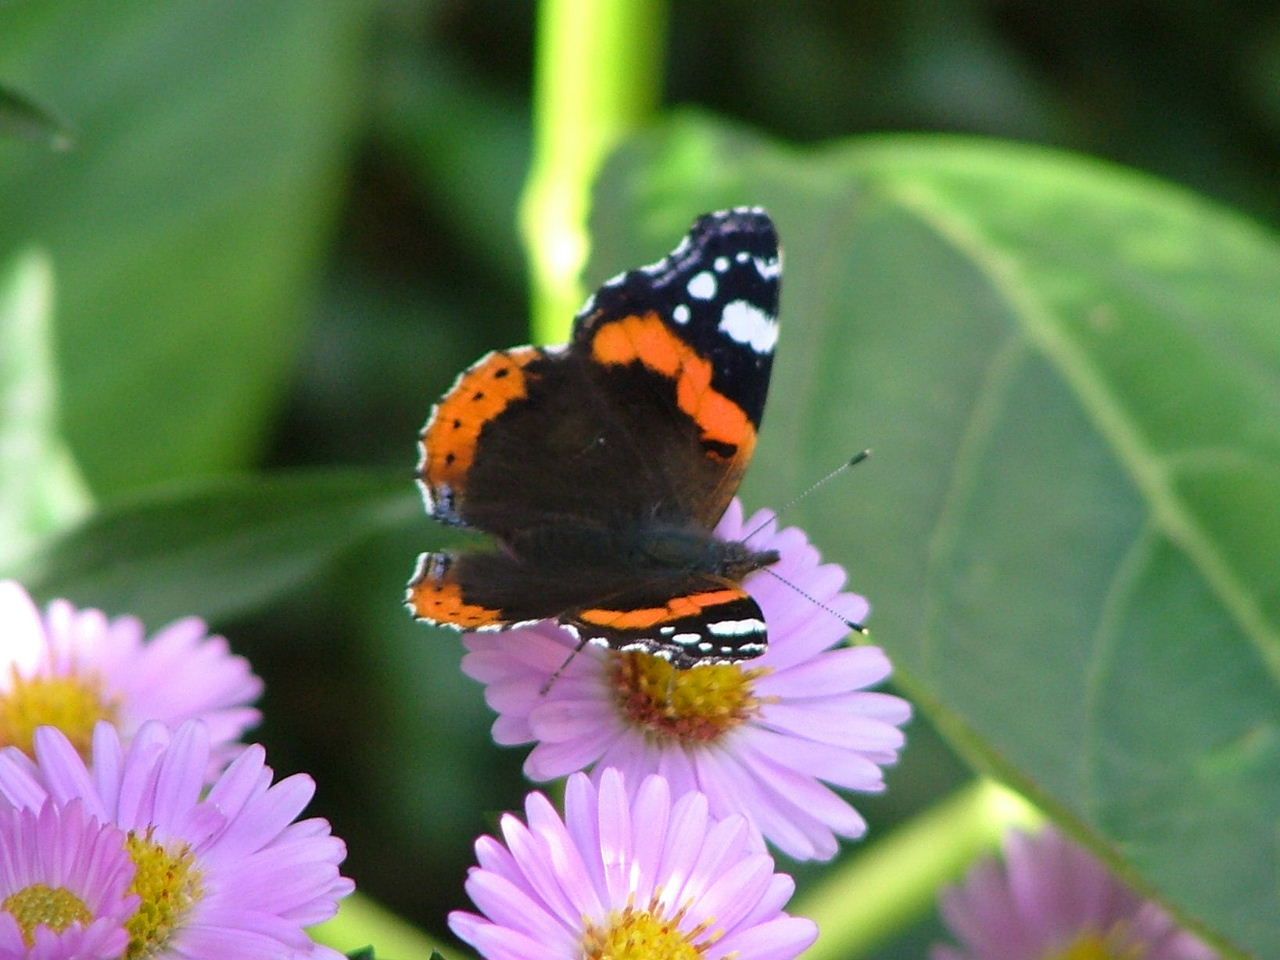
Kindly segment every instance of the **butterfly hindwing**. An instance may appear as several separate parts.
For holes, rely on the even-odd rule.
[[[764,652],[767,637],[765,621],[757,603],[740,585],[709,577],[691,577],[664,590],[638,588],[561,616],[561,621],[578,639],[620,651],[639,651],[662,657],[682,669],[701,663],[729,662],[756,657]]]
[[[762,613],[753,598],[737,584],[708,575],[651,575],[647,581],[628,583],[627,572],[619,567],[583,571],[568,577],[529,567],[500,552],[423,553],[408,591],[408,603],[419,620],[464,630],[494,631],[556,616],[580,640],[622,651],[641,651],[660,656],[682,669],[700,662],[728,662],[757,656],[764,651],[766,631]]]
[[[408,588],[407,601],[415,616],[424,621],[465,630],[505,629],[519,624],[556,617],[567,609],[583,607],[627,588],[630,579],[627,571],[617,564],[596,565],[569,563],[567,570],[556,565],[523,562],[507,551],[471,550],[466,551],[422,554]]]

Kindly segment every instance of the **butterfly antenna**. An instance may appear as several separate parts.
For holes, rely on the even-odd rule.
[[[811,485],[811,486],[776,510],[771,517],[752,530],[745,536],[741,538],[743,542],[748,541],[777,518],[813,493],[818,489],[847,470],[866,460],[871,454],[871,449],[863,449],[848,460]]]
[[[767,567],[761,567],[761,572],[767,573],[788,587],[815,606],[839,620],[849,629],[861,635],[867,635],[869,631],[863,624],[849,619],[841,614],[825,603],[819,600],[779,574]]]

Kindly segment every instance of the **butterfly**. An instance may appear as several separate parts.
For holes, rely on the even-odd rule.
[[[421,554],[408,587],[406,605],[422,621],[467,630],[504,629],[553,618],[582,643],[656,655],[681,668],[753,658],[765,651],[768,631],[760,608],[741,583],[749,573],[777,562],[779,553],[716,538],[712,532],[737,490],[756,445],[777,340],[781,255],[774,223],[760,207],[741,207],[703,215],[666,258],[607,280],[577,313],[569,345],[555,347],[525,346],[491,352],[465,371],[435,407],[421,433],[418,479],[428,511],[436,520],[485,532],[495,540],[495,548]]]

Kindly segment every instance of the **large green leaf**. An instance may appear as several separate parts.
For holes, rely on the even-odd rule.
[[[47,257],[33,249],[14,259],[11,264],[0,264],[0,564],[15,561],[55,528],[78,519],[88,508],[88,498],[79,474],[56,430],[56,385],[50,345],[54,287],[52,269]]]
[[[210,480],[159,489],[113,504],[49,543],[32,561],[13,571],[41,601],[64,595],[80,606],[96,606],[115,613],[134,613],[153,625],[192,613],[214,621],[249,611],[288,590],[332,558],[378,532],[402,527],[423,517],[419,496],[401,471],[343,472],[304,471],[292,474]]]
[[[244,465],[267,423],[298,333],[303,296],[335,208],[359,83],[361,29],[369,4],[270,0],[93,3],[85,0],[0,5],[0,77],[56,110],[76,133],[75,149],[53,156],[41,145],[0,138],[0,252],[34,240],[48,249],[58,265],[60,289],[58,349],[66,433],[93,488],[111,493],[159,480]]]
[[[1077,831],[1131,878],[1224,945],[1257,958],[1280,956],[1280,274],[1280,247],[1258,227],[1172,187],[1108,165],[1023,147],[948,138],[881,138],[809,151],[789,150],[688,117],[630,146],[611,165],[599,189],[594,278],[660,255],[702,210],[734,203],[764,203],[775,213],[786,248],[782,340],[762,443],[746,489],[750,504],[777,504],[864,444],[877,454],[839,489],[819,492],[795,512],[873,601],[873,637],[892,653],[905,686],[971,760],[1016,785]]]

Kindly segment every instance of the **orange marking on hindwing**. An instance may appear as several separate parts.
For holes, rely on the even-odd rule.
[[[503,623],[504,619],[500,611],[465,602],[460,585],[453,581],[425,579],[410,585],[409,599],[417,618],[457,627],[464,630]]]
[[[578,615],[581,621],[595,625],[619,629],[642,629],[679,619],[695,616],[708,607],[741,599],[745,593],[736,589],[723,589],[674,598],[664,606],[621,611],[598,608],[584,610]]]
[[[505,351],[494,351],[466,371],[439,404],[420,438],[423,449],[423,478],[432,488],[446,485],[456,488],[463,486],[472,463],[481,432],[486,424],[501,414],[510,404],[527,396],[529,379],[524,367],[544,354],[532,346]]]
[[[593,359],[603,364],[619,365],[637,362],[654,371],[676,381],[676,401],[680,409],[693,418],[701,430],[703,440],[726,444],[739,448],[735,457],[749,457],[756,442],[756,428],[739,405],[712,387],[713,365],[670,330],[655,312],[630,316],[603,326],[592,340]]]

